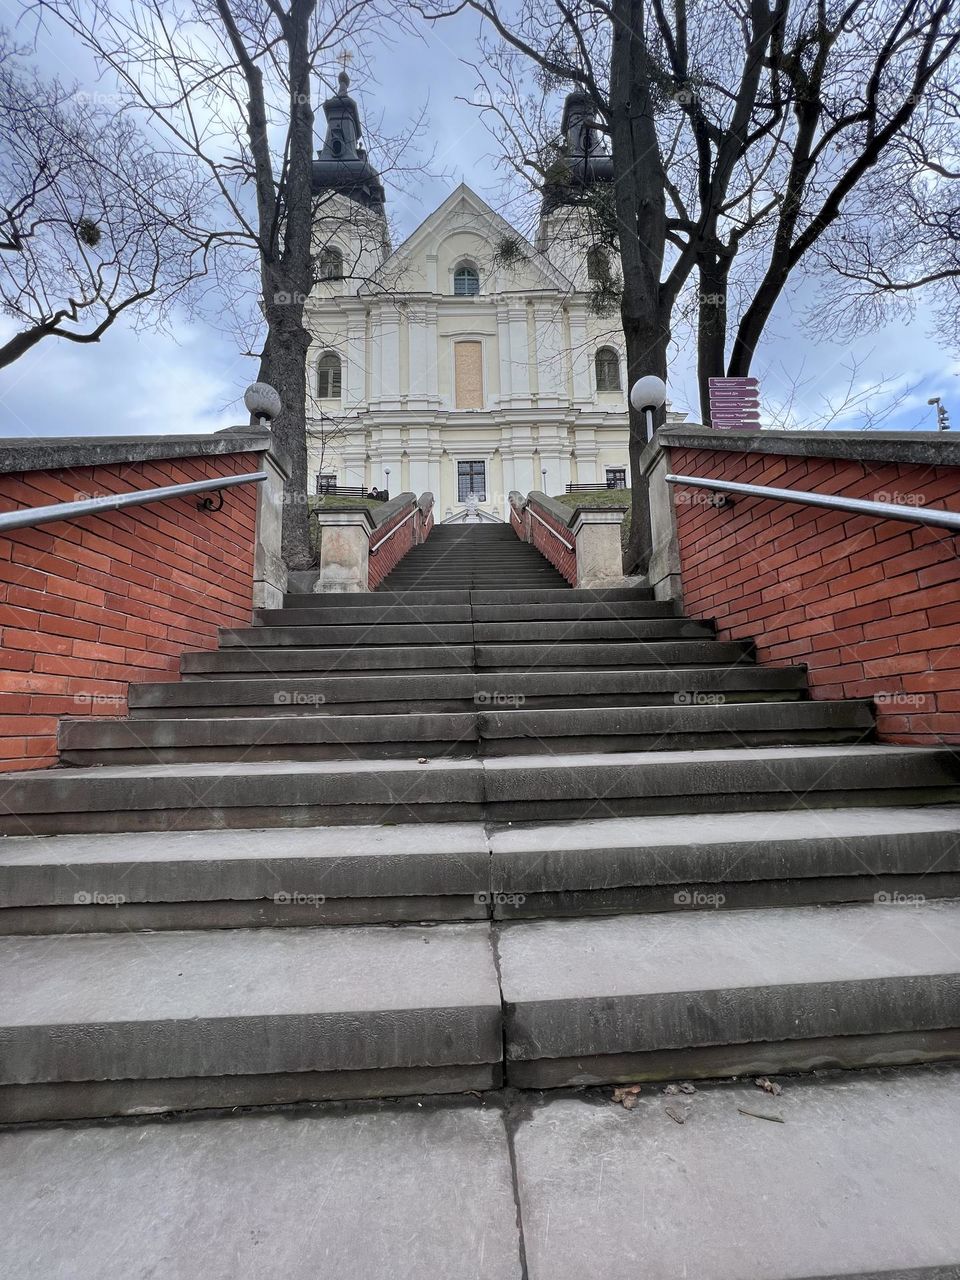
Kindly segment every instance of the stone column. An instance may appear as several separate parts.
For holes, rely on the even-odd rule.
[[[573,398],[576,403],[593,401],[593,383],[592,376],[593,354],[588,347],[587,317],[585,309],[578,306],[571,306],[569,313],[570,347],[572,370]]]
[[[642,452],[640,468],[648,486],[652,544],[648,573],[649,584],[658,600],[682,600],[682,584],[679,545],[673,496],[670,486],[665,483],[665,477],[669,472],[669,451],[660,446],[656,439]]]
[[[536,362],[538,373],[538,404],[542,407],[558,407],[564,403],[563,337],[562,333],[563,315],[557,304],[537,303],[534,307],[536,344]]]
[[[271,447],[260,458],[260,469],[267,472],[269,478],[257,486],[257,505],[253,581],[253,608],[281,608],[287,587],[287,568],[281,553],[282,516],[285,484],[290,474],[286,460]],[[290,497],[300,498],[299,494]]]
[[[513,387],[511,365],[510,327],[509,316],[506,308],[500,304],[497,313],[497,328],[500,382],[500,390],[499,403],[503,405],[509,405],[511,399]]]
[[[399,408],[400,352],[400,317],[393,305],[388,303],[382,306],[374,318],[378,341],[377,346],[378,355],[375,384],[370,398],[380,408]]]
[[[625,514],[623,510],[605,508],[590,510],[577,510],[571,529],[576,547],[577,588],[594,588],[612,585],[624,579],[620,531],[620,526]]]
[[[343,387],[342,404],[344,410],[359,409],[366,401],[366,376],[368,360],[365,314],[349,316],[345,347],[346,380]]]
[[[512,404],[530,405],[531,386],[527,324],[527,307],[511,306],[507,312],[510,341],[509,366]]]
[[[339,592],[365,592],[369,590],[369,536],[374,524],[367,508],[362,509],[321,512],[317,518],[320,529],[320,570],[318,579],[312,590],[316,593]]]

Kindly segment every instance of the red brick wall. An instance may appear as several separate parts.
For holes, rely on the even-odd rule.
[[[534,508],[538,516],[567,543],[574,542],[568,525],[544,507],[531,500],[522,520],[526,530],[517,527],[521,522],[511,506],[511,523],[514,529],[523,540],[531,542],[549,562],[555,566],[562,575],[571,585],[575,585],[577,577],[575,548],[570,550],[556,537],[551,534],[538,519],[533,518],[530,512]]]
[[[768,664],[808,664],[812,696],[823,699],[872,696],[877,700],[878,732],[885,740],[912,743],[960,743],[960,539],[945,530],[735,495],[733,509],[716,510],[709,491],[679,486],[674,489],[685,611],[696,618],[716,618],[721,638],[756,638],[759,661]],[[671,449],[670,470],[676,473],[960,511],[960,469],[689,449]]]
[[[410,513],[410,506],[401,508],[389,521],[370,533],[370,547],[374,545],[406,519],[402,528],[392,537],[369,555],[368,582],[370,590],[375,590],[412,547],[425,541],[433,527],[433,512],[432,507],[425,519],[420,511],[411,519],[407,519]]]
[[[251,622],[257,485],[245,485],[223,490],[224,508],[216,513],[198,512],[195,496],[28,528],[0,537],[0,772],[55,764],[57,720],[62,715],[123,716],[128,682],[175,679],[182,651],[216,648],[218,627]],[[259,470],[258,455],[245,453],[21,473],[0,477],[0,510],[11,510]]]

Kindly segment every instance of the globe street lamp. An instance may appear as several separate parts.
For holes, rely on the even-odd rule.
[[[648,375],[637,380],[630,392],[630,402],[634,409],[645,414],[646,428],[645,442],[648,443],[654,438],[653,413],[666,403],[666,383],[656,375]]]

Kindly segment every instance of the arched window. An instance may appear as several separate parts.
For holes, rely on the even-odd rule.
[[[595,281],[603,281],[609,279],[610,273],[609,260],[605,250],[598,246],[593,246],[587,250],[586,263],[588,279]]]
[[[462,264],[456,268],[454,275],[454,295],[462,297],[475,296],[479,294],[480,288],[480,280],[478,271],[472,266]]]
[[[342,369],[340,357],[334,352],[328,351],[323,353],[318,363],[317,395],[319,399],[337,399],[341,397],[342,375]]]
[[[319,279],[322,281],[339,280],[343,278],[343,267],[344,261],[342,252],[336,247],[328,246],[321,251],[319,262]]]
[[[613,347],[603,347],[597,350],[595,358],[596,384],[598,392],[615,392],[621,390],[619,354]]]

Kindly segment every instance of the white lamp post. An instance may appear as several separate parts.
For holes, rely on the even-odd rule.
[[[389,495],[390,489],[390,468],[385,468],[386,488]]]
[[[645,414],[646,428],[646,442],[649,443],[653,437],[653,412],[664,405],[666,400],[666,384],[662,379],[654,375],[648,375],[637,380],[630,392],[630,403],[636,410]]]
[[[541,468],[543,492],[546,493],[546,487],[547,467]]]

